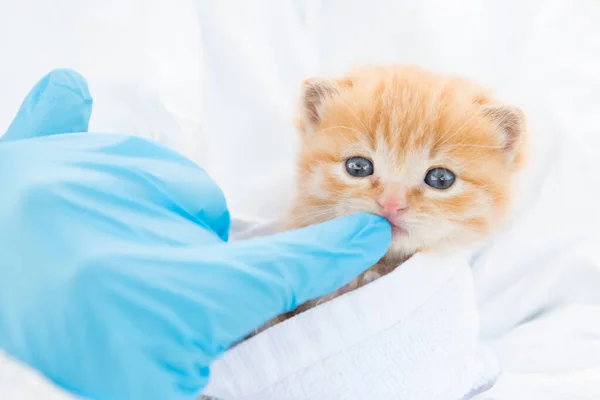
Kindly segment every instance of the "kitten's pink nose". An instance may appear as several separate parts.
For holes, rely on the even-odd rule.
[[[405,201],[402,197],[394,196],[388,196],[384,195],[378,199],[378,203],[385,217],[390,217],[394,218],[399,216],[403,214],[407,210],[408,206]]]

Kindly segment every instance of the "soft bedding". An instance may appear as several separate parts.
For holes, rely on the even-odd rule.
[[[6,127],[31,83],[54,67],[75,68],[87,77],[96,102],[90,130],[148,135],[186,154],[206,167],[224,189],[235,217],[267,222],[283,212],[288,192],[295,141],[292,120],[299,80],[314,74],[333,74],[359,63],[411,62],[439,70],[460,73],[482,82],[530,113],[533,153],[514,218],[504,231],[470,258],[481,341],[492,349],[502,372],[492,389],[476,397],[484,400],[600,399],[600,257],[597,252],[600,190],[600,160],[596,155],[600,145],[600,4],[593,0],[570,1],[464,0],[449,3],[443,0],[407,1],[378,0],[286,1],[237,1],[179,0],[170,2],[133,0],[106,2],[63,0],[53,2],[8,0],[0,4],[0,50],[3,57],[0,99],[0,126]],[[3,393],[19,393],[11,398],[41,398],[38,392],[28,397],[25,375],[18,373],[0,380]],[[8,370],[2,363],[0,374]]]
[[[472,275],[465,252],[445,257],[421,254],[413,257],[389,276],[287,320],[236,346],[213,365],[211,382],[203,393],[220,399],[258,400],[325,400],[333,398],[356,400],[372,398],[383,399],[426,400],[466,399],[488,390],[498,379],[499,367],[496,357],[480,340],[478,314],[474,296]],[[232,240],[275,232],[274,226],[267,224],[236,232]]]

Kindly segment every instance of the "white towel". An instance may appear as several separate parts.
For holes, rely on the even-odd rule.
[[[232,349],[213,365],[211,382],[203,394],[226,400],[320,400],[343,399],[457,400],[470,398],[493,386],[499,371],[496,359],[480,342],[478,316],[473,293],[471,273],[465,253],[443,257],[421,254],[412,258],[392,273],[362,288],[323,304],[271,328]],[[269,228],[259,227],[250,233],[236,236],[231,239],[267,233]]]
[[[5,400],[87,400],[73,395],[57,386],[40,373],[21,362],[9,356],[0,349],[0,399]]]

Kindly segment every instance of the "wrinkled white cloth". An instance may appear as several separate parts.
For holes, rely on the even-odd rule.
[[[488,389],[495,383],[499,370],[495,356],[480,342],[478,313],[473,291],[471,271],[465,253],[442,257],[422,254],[414,257],[383,278],[283,322],[236,346],[213,364],[211,382],[203,394],[229,400],[327,400],[337,398],[351,400],[374,399],[431,400],[459,400],[469,398]],[[270,230],[259,227],[258,232],[265,235]],[[256,228],[250,235],[239,232],[246,238],[257,233]]]
[[[39,373],[35,371],[19,361],[9,356],[0,349],[0,399],[6,400],[86,400],[75,396],[56,386]]]

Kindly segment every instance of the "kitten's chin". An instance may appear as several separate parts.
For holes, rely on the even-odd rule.
[[[399,264],[403,262],[417,252],[419,249],[415,247],[410,245],[410,240],[409,242],[408,237],[405,232],[404,234],[395,235],[394,233],[389,249],[384,257],[384,262],[387,264]]]

